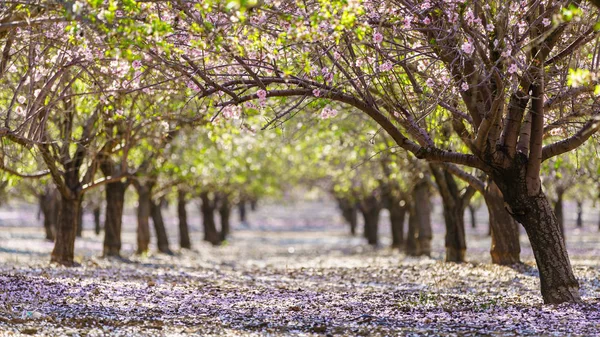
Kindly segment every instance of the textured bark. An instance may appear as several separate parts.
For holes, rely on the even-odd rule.
[[[136,188],[138,193],[138,199],[137,218],[138,222],[137,233],[137,254],[144,254],[149,251],[150,239],[150,230],[149,223],[151,202],[150,198],[153,185],[152,183],[148,183],[144,184],[136,184]]]
[[[564,190],[561,188],[557,188],[557,198],[554,204],[554,212],[558,222],[562,237],[564,238],[565,234],[564,225],[564,200],[563,202],[564,194]]]
[[[157,243],[158,249],[161,253],[168,254],[173,254],[169,246],[168,238],[164,221],[162,214],[162,199],[157,201],[150,201],[150,210],[157,239]]]
[[[519,231],[518,224],[504,208],[504,199],[500,190],[494,182],[488,182],[484,196],[489,215],[489,221],[491,230],[492,242],[492,246],[490,252],[493,263],[501,265],[512,265],[520,262],[520,254]]]
[[[464,219],[464,213],[468,200],[464,200],[452,175],[445,169],[432,165],[431,168],[442,197],[443,211],[446,229],[445,241],[446,253],[446,261],[451,262],[465,262],[466,243]]]
[[[74,193],[74,198],[61,197],[59,217],[54,248],[51,255],[51,262],[55,262],[67,266],[71,266],[75,265],[74,258],[74,250],[77,228],[77,224],[79,216],[81,197],[81,193]]]
[[[121,241],[122,218],[124,205],[124,198],[127,185],[126,183],[118,182],[113,182],[106,185],[105,193],[106,197],[106,208],[104,240],[103,249],[103,256],[108,257],[108,256],[119,257],[122,244]]]
[[[361,201],[360,205],[360,209],[363,216],[364,222],[364,235],[367,240],[368,244],[375,246],[379,245],[378,244],[378,231],[379,217],[381,209],[380,201],[374,196],[370,196]]]
[[[215,246],[221,244],[219,233],[217,232],[215,220],[214,215],[215,207],[214,203],[207,192],[203,192],[200,196],[202,201],[201,210],[203,221],[204,236],[204,240],[209,242]]]
[[[189,233],[189,228],[187,219],[186,200],[186,195],[185,191],[179,190],[178,193],[178,202],[177,207],[178,213],[179,227],[179,231],[180,247],[183,249],[191,249],[191,243]]]
[[[227,196],[223,196],[220,204],[219,211],[221,224],[220,237],[220,241],[225,241],[230,233],[230,223],[231,205],[229,201]]]
[[[80,200],[78,207],[79,209],[77,215],[78,213],[77,222],[77,227],[76,236],[78,237],[82,237],[83,227],[83,200]]]
[[[100,205],[96,205],[93,210],[94,224],[94,231],[96,235],[99,235],[101,231],[100,217],[101,213]]]
[[[577,200],[577,216],[576,225],[578,228],[582,228],[583,226],[583,218],[582,214],[583,210],[583,204],[581,200]]]
[[[493,173],[493,178],[503,193],[505,202],[508,206],[507,210],[525,229],[529,238],[539,271],[541,284],[541,291],[545,303],[580,302],[578,282],[573,274],[569,258],[560,229],[560,225],[545,194],[540,189],[535,193],[529,194],[525,180],[525,170],[524,165],[516,166],[511,169]]]
[[[337,197],[338,206],[341,212],[344,219],[350,227],[350,231],[352,236],[356,236],[356,231],[358,219],[357,208],[355,203],[346,198]]]
[[[431,203],[430,199],[431,197],[429,185],[428,181],[424,179],[415,186],[413,195],[415,206],[416,217],[418,229],[419,255],[431,256],[432,229],[431,220]]]

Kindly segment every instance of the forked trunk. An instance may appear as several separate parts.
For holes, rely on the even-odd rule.
[[[216,226],[214,215],[215,207],[213,202],[207,192],[203,192],[201,195],[202,204],[201,207],[201,211],[203,220],[204,236],[204,240],[209,242],[215,246],[220,244],[220,237],[217,231]]]
[[[183,249],[191,249],[191,243],[189,233],[189,228],[187,219],[186,200],[186,195],[185,191],[179,190],[178,193],[178,203],[177,207],[178,211],[179,229],[180,239],[180,247]]]
[[[80,207],[81,197],[80,193],[73,192],[74,197],[70,198],[63,196],[61,197],[59,217],[54,248],[51,255],[51,262],[55,262],[67,266],[71,266],[75,265],[74,258],[74,251],[78,220]]]
[[[152,184],[138,184],[136,188],[138,192],[138,199],[137,218],[138,222],[137,231],[137,254],[144,254],[149,251],[150,239],[150,229],[149,225],[150,211],[151,200],[150,200]]]
[[[124,198],[127,185],[121,182],[113,182],[106,185],[106,212],[104,229],[105,227],[103,250],[103,256],[108,257],[119,257],[122,244],[121,241],[122,218],[124,205]]]
[[[220,219],[221,223],[220,240],[225,241],[230,232],[230,220],[231,206],[227,197],[228,196],[224,196],[221,201],[221,204],[219,208]]]
[[[519,231],[518,224],[504,208],[504,200],[501,192],[495,183],[491,181],[487,185],[484,197],[489,214],[489,222],[491,230],[492,244],[490,252],[491,254],[492,263],[502,265],[512,265],[520,262],[520,254]]]
[[[567,251],[561,234],[560,225],[545,194],[540,189],[535,193],[528,193],[524,168],[518,168],[513,171],[495,172],[494,180],[502,191],[505,202],[509,206],[508,210],[519,223],[523,225],[529,238],[539,271],[541,284],[541,292],[545,303],[556,304],[566,302],[580,302],[578,282],[573,274]]]
[[[158,250],[162,253],[171,255],[173,254],[169,247],[168,237],[167,235],[163,217],[161,203],[162,205],[162,199],[155,202],[151,200],[150,206],[151,214],[155,230],[157,241]]]

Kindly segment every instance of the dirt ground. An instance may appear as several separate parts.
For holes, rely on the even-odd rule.
[[[34,208],[23,205],[0,211],[0,335],[91,336],[132,336],[145,335],[168,336],[200,335],[205,336],[314,336],[338,335],[411,336],[600,336],[600,234],[597,228],[598,209],[588,208],[583,229],[575,229],[572,211],[567,219],[567,245],[584,300],[584,304],[552,306],[542,304],[537,273],[530,248],[522,236],[523,265],[504,267],[490,265],[485,209],[478,211],[479,225],[474,230],[468,222],[468,264],[443,263],[443,227],[439,208],[434,213],[434,253],[432,258],[412,258],[387,248],[389,232],[386,217],[381,220],[382,242],[378,249],[367,246],[360,237],[350,238],[331,202],[312,202],[292,205],[263,205],[250,217],[250,228],[234,222],[234,232],[226,244],[216,248],[202,242],[197,207],[190,205],[194,251],[180,251],[174,256],[157,254],[141,257],[132,255],[135,244],[135,217],[130,209],[125,217],[123,260],[101,259],[102,238],[91,231],[91,217],[86,215],[84,236],[76,242],[76,255],[82,267],[66,268],[47,264],[53,243],[46,242]],[[172,247],[177,251],[177,234],[174,214],[171,210],[168,223]]]

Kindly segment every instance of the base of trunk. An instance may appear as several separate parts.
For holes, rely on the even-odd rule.
[[[446,257],[445,261],[448,262],[455,262],[460,263],[465,262],[465,259],[466,249],[462,249],[453,247],[446,247]]]

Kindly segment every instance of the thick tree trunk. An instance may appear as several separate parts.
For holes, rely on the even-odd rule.
[[[79,208],[78,212],[77,225],[77,231],[76,236],[78,237],[82,237],[83,227],[83,200],[80,200],[78,207]]]
[[[219,210],[221,224],[220,237],[221,242],[226,240],[230,232],[230,223],[231,205],[229,201],[227,196],[223,196]]]
[[[149,224],[151,201],[151,190],[154,184],[148,183],[146,184],[137,184],[136,187],[138,194],[138,200],[137,217],[138,221],[137,234],[137,254],[144,254],[149,251],[150,239],[150,229]]]
[[[404,226],[406,210],[407,206],[402,205],[398,202],[394,202],[389,206],[390,219],[392,239],[392,248],[401,248],[404,244]]]
[[[577,200],[577,216],[576,225],[578,228],[582,228],[583,226],[583,219],[582,215],[583,209],[583,204],[581,200]]]
[[[79,216],[81,198],[81,194],[73,192],[74,196],[73,198],[61,197],[59,217],[54,248],[51,255],[51,262],[55,262],[67,266],[71,266],[75,265],[74,258],[74,254],[75,240],[77,232],[77,224]]]
[[[493,264],[506,265],[512,265],[520,262],[520,254],[519,231],[518,224],[504,208],[504,200],[501,191],[492,180],[487,185],[484,197],[489,214],[489,220],[492,238],[491,256]]]
[[[418,228],[419,255],[431,256],[431,243],[433,235],[432,233],[431,216],[431,197],[429,185],[426,180],[423,180],[414,187],[413,195],[415,206],[416,217]]]
[[[247,218],[246,200],[240,200],[240,201],[238,204],[238,208],[240,220],[240,223],[245,226],[248,225]]]
[[[126,183],[118,182],[107,183],[105,191],[106,199],[105,229],[104,233],[103,256],[107,257],[111,256],[116,257],[120,257],[120,250],[122,245],[121,240],[122,219],[124,204],[124,198],[127,185]]]
[[[157,239],[158,250],[162,253],[171,255],[173,254],[169,247],[168,238],[164,221],[162,214],[162,200],[155,201],[157,202],[151,201],[150,206],[151,215],[153,222]]]
[[[573,274],[569,258],[561,232],[560,225],[549,201],[541,189],[533,193],[527,189],[525,174],[526,170],[524,166],[502,172],[495,172],[494,180],[502,191],[509,212],[525,228],[531,244],[539,271],[541,284],[541,291],[545,303],[580,302],[578,282]]]
[[[477,228],[476,209],[472,204],[469,204],[468,208],[469,210],[471,222],[471,227],[473,228]]]
[[[191,243],[189,233],[189,228],[187,219],[186,200],[186,192],[179,189],[178,194],[178,203],[177,207],[178,211],[179,229],[180,247],[183,249],[191,249]]]
[[[416,208],[413,199],[410,203],[409,208],[409,214],[408,227],[406,239],[405,244],[405,253],[410,256],[420,256],[420,251],[418,238],[419,230],[419,220],[417,214]]]
[[[340,210],[344,219],[350,227],[350,231],[352,236],[356,236],[356,231],[358,219],[357,214],[357,208],[355,204],[346,198],[336,198]]]
[[[99,235],[101,231],[100,218],[101,211],[100,206],[101,205],[96,205],[93,210],[94,224],[94,230],[96,235]]]
[[[200,196],[202,201],[201,210],[202,215],[203,219],[204,235],[204,240],[209,242],[215,246],[220,244],[220,237],[217,231],[216,226],[214,215],[215,207],[213,202],[207,192],[203,192]]]
[[[360,206],[364,221],[364,234],[367,241],[369,245],[376,246],[378,245],[378,230],[379,218],[381,207],[379,200],[374,196],[370,196],[361,202],[361,206]]]
[[[59,213],[60,207],[60,195],[56,190],[48,189],[41,195],[40,200],[40,209],[44,218],[44,227],[46,236],[46,240],[51,241],[55,241],[55,235],[57,227]]]
[[[561,188],[557,188],[557,198],[554,205],[554,212],[558,222],[561,234],[565,238],[564,217],[564,205],[563,207],[564,201],[563,203],[564,192]]]

